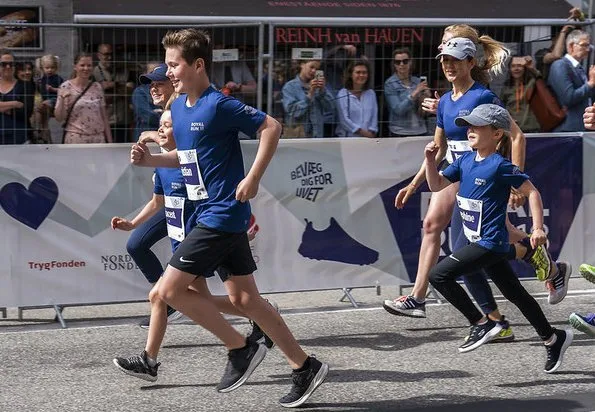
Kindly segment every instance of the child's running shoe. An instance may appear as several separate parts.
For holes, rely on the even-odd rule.
[[[571,326],[580,331],[592,337],[595,337],[595,313],[588,313],[585,317],[577,313],[572,313],[569,318],[569,322]]]

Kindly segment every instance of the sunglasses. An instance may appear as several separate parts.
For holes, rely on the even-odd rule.
[[[4,67],[2,68],[12,67],[14,64],[14,62],[0,62],[0,66]]]
[[[395,65],[405,65],[409,64],[410,60],[409,59],[405,59],[401,60],[395,59],[394,62]]]

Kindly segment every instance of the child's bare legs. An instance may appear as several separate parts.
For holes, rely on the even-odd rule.
[[[243,348],[246,344],[246,339],[224,319],[213,302],[205,298],[195,291],[188,288],[195,280],[196,276],[185,272],[168,265],[162,278],[158,289],[158,293],[161,299],[174,308],[189,317],[192,321],[208,330],[220,339],[224,344],[228,350]]]
[[[153,287],[149,294],[149,299],[151,303],[151,311],[148,335],[145,350],[149,358],[156,359],[162,344],[167,326],[167,304],[159,298],[158,290],[162,277]]]
[[[255,282],[253,275],[244,275],[242,276],[231,276],[224,284],[232,304],[248,317],[256,322],[265,333],[277,344],[279,348],[285,355],[290,365],[293,369],[298,369],[303,365],[308,356],[302,349],[278,312],[264,299],[260,295]]]

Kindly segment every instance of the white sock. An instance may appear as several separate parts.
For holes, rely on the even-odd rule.
[[[543,343],[547,346],[552,346],[557,340],[557,335],[554,333],[551,338],[550,337],[549,343]]]

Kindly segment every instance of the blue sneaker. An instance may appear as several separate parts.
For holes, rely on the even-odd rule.
[[[595,337],[595,313],[589,313],[585,316],[576,313],[572,313],[569,318],[569,323],[576,329],[590,336]]]

